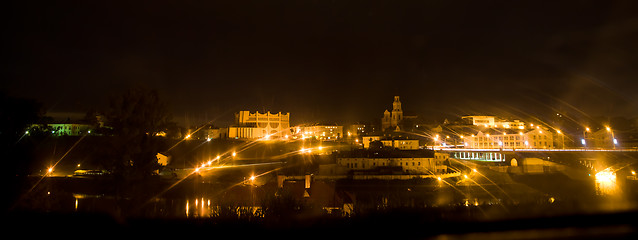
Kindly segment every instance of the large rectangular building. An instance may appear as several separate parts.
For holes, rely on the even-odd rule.
[[[281,112],[274,114],[269,112],[263,113],[256,112],[251,114],[250,111],[241,111],[235,114],[235,125],[228,127],[228,137],[238,139],[257,139],[261,138],[270,139],[284,139],[290,137],[289,120],[290,113],[281,114]]]
[[[464,137],[463,142],[465,148],[480,149],[497,149],[501,148],[514,149],[523,149],[527,148],[532,149],[545,149],[554,148],[554,142],[553,135],[549,130],[537,129],[525,132],[521,130],[515,131],[516,130],[500,131],[480,131],[474,135]]]
[[[297,137],[306,138],[311,138],[313,137],[317,139],[324,140],[335,140],[339,139],[343,137],[343,127],[335,124],[315,124],[308,126],[301,126],[297,127],[295,133]]]

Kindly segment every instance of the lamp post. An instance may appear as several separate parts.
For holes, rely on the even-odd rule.
[[[590,128],[588,127],[587,126],[583,132],[583,139],[581,141],[583,145],[584,148],[586,148],[586,140],[587,139],[586,135],[587,137],[586,133],[589,132],[590,132]]]
[[[557,132],[560,136],[561,134],[561,141],[562,149],[565,149],[564,142],[564,134],[559,130],[557,130]]]
[[[614,151],[616,148],[617,141],[614,135],[614,133],[608,125],[606,128],[607,131],[611,133],[611,138]]]

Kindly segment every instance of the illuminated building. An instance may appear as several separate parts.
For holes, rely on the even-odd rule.
[[[432,151],[426,156],[417,156],[410,154],[408,154],[404,151],[396,151],[381,153],[377,155],[366,154],[366,151],[362,151],[361,154],[354,154],[351,156],[337,158],[337,165],[348,170],[359,171],[368,171],[382,168],[393,167],[400,167],[404,173],[417,174],[443,173],[447,171],[447,167],[444,163],[447,159],[446,157],[435,155]]]
[[[366,136],[362,137],[362,143],[364,148],[367,149],[370,147],[370,143],[374,141],[380,141],[381,139],[381,137],[379,136]]]
[[[250,111],[241,111],[235,114],[235,125],[228,127],[228,137],[238,139],[258,139],[262,138],[271,139],[284,138],[290,134],[289,125],[289,113],[283,114],[281,112],[274,114],[269,112],[263,113],[256,112],[251,114]]]
[[[302,126],[295,128],[297,129],[295,134],[299,137],[305,138],[312,137],[322,140],[335,140],[339,139],[343,137],[343,127],[335,124],[316,124],[308,126]]]
[[[525,129],[525,123],[519,120],[515,120],[511,121],[504,119],[498,119],[493,116],[465,116],[461,118],[465,120],[469,123],[473,125],[478,126],[489,128],[495,128],[516,129]]]
[[[67,123],[64,123],[60,124],[47,124],[47,128],[51,129],[51,133],[55,136],[80,136],[89,132],[93,127],[92,125],[86,124]]]
[[[519,149],[527,148],[538,149],[546,149],[554,147],[553,135],[551,131],[540,129],[533,129],[533,130],[525,132],[521,130],[510,130],[496,131],[492,130],[480,131],[478,133],[463,137],[465,148],[482,149],[494,149],[503,148],[512,149],[510,148]]]
[[[379,136],[362,136],[362,141],[364,149],[369,149],[372,142],[376,141],[380,141],[384,147],[388,147],[401,150],[419,150],[419,140],[413,139],[384,139]]]

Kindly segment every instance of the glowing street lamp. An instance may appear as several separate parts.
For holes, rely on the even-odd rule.
[[[610,132],[611,134],[611,136],[613,144],[613,149],[616,149],[616,144],[617,146],[618,142],[614,135],[614,133],[608,125],[606,128],[607,132]]]

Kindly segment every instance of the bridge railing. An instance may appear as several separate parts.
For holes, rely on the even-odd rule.
[[[469,151],[478,152],[497,152],[501,151],[510,152],[638,152],[638,149],[633,148],[621,149],[585,149],[581,148],[567,149],[545,149],[515,148],[498,148],[484,149],[462,148],[434,148],[434,150],[443,151],[465,152]]]

